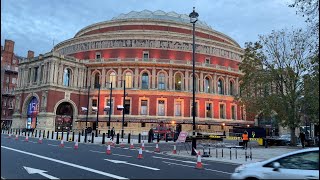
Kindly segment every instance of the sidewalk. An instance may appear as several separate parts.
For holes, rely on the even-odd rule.
[[[252,163],[265,160],[284,154],[302,149],[301,147],[270,147],[266,148],[262,147],[251,148],[252,157],[252,161],[249,156],[246,161],[245,154],[246,152],[248,157],[250,154],[250,149],[245,150],[241,148],[242,149],[238,149],[232,148],[231,151],[231,160],[230,157],[230,148],[211,148],[210,153],[211,157],[202,157],[203,160],[210,160],[224,162],[236,164],[245,164]],[[166,154],[174,156],[189,157],[191,157],[190,152],[190,151],[181,150],[181,151],[177,150],[177,154],[172,154],[172,152],[170,152],[166,153]],[[201,149],[200,151],[202,156],[203,154],[203,150]],[[222,155],[222,149],[223,149],[223,158]],[[236,152],[237,154],[237,159],[236,156]]]

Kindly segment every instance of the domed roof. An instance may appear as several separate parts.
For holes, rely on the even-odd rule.
[[[123,14],[123,13],[116,17],[112,18],[112,20],[116,20],[133,19],[148,19],[165,20],[174,21],[180,23],[185,23],[190,24],[190,19],[188,15],[184,14],[177,14],[177,13],[172,11],[167,13],[163,11],[159,10],[153,12],[148,10],[144,10],[139,12],[136,11],[132,11],[126,14]],[[196,24],[196,26],[199,26],[203,28],[210,29],[212,30],[212,28],[204,22],[199,20],[198,20]]]

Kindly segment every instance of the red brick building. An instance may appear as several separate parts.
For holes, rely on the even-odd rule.
[[[10,40],[5,40],[4,48],[1,44],[1,127],[5,129],[11,126],[12,121],[12,117],[15,105],[15,99],[14,92],[17,84],[18,72],[18,63],[22,58],[14,54],[14,41]]]
[[[72,38],[57,44],[51,52],[34,58],[29,58],[19,64],[19,78],[17,92],[17,102],[13,125],[15,127],[24,127],[53,130],[83,129],[86,125],[86,108],[88,104],[88,126],[96,127],[97,110],[99,114],[98,129],[106,132],[110,105],[111,107],[111,126],[118,130],[122,127],[122,110],[118,110],[117,106],[124,107],[125,117],[125,131],[144,131],[160,122],[182,127],[182,131],[192,131],[192,116],[191,112],[192,96],[192,26],[187,15],[181,15],[173,12],[167,13],[160,11],[153,12],[145,10],[141,12],[133,11],[127,14],[122,14],[109,21],[93,24],[82,29]],[[246,121],[244,109],[235,101],[235,97],[239,92],[239,78],[242,74],[238,68],[240,56],[243,52],[238,43],[223,33],[214,30],[203,22],[199,20],[196,24],[196,122],[198,131],[227,131],[234,126],[253,124],[253,121]],[[113,85],[111,103],[109,103],[111,81]],[[126,94],[124,106],[123,102],[124,84],[125,79]],[[100,98],[98,98],[99,90],[100,85]]]

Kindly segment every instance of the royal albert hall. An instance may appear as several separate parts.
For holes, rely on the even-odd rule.
[[[12,128],[35,128],[44,130],[66,131],[83,129],[87,126],[106,132],[108,128],[109,116],[111,121],[111,126],[118,130],[122,128],[122,120],[124,116],[124,132],[139,132],[148,130],[161,122],[183,131],[192,131],[192,78],[192,39],[193,29],[188,16],[170,12],[144,10],[140,12],[133,11],[127,14],[121,14],[108,21],[93,24],[82,29],[72,38],[56,44],[51,52],[23,60],[19,62],[18,83],[16,90],[16,106],[14,111]],[[243,75],[239,70],[239,65],[243,51],[237,42],[228,36],[213,29],[204,22],[198,20],[196,24],[195,33],[196,53],[195,57],[196,127],[198,131],[217,132],[228,131],[235,126],[248,126],[255,122],[246,120],[245,110],[235,99],[239,91],[239,77]]]

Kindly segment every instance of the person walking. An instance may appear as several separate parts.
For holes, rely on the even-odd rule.
[[[110,132],[111,136],[111,140],[113,141],[115,133],[115,130],[113,126]]]
[[[247,131],[244,131],[243,135],[242,133],[243,147],[245,149],[247,149],[248,140],[249,140]]]
[[[300,132],[300,134],[299,136],[303,149],[305,145],[305,136],[304,132]]]

